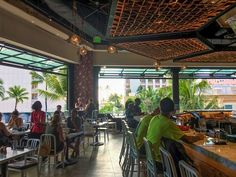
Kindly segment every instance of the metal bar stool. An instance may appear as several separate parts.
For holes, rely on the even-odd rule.
[[[179,160],[179,165],[181,176],[182,177],[200,177],[200,175],[196,169],[184,161],[182,159],[180,162]]]

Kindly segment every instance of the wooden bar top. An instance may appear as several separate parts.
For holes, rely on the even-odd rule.
[[[236,170],[236,143],[233,143],[227,142],[227,145],[216,145],[214,144],[210,145],[206,143],[206,140],[202,140],[193,144],[189,144],[189,146],[198,152],[199,152],[220,163],[231,169]],[[208,139],[210,139],[209,137]]]
[[[236,143],[233,143],[227,142],[227,145],[219,145],[211,144],[211,143],[213,139],[209,137],[204,138],[206,139],[193,143],[195,144],[190,144],[184,143],[185,148],[188,154],[194,161],[202,176],[213,177],[223,176],[224,177],[235,177],[236,175]]]

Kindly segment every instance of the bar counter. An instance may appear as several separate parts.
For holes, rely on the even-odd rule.
[[[192,144],[183,143],[187,153],[194,162],[196,168],[199,169],[200,174],[204,177],[236,177],[236,143],[232,143],[228,142],[227,145],[217,145],[211,144],[213,145],[206,144],[206,137],[205,140],[202,140]]]

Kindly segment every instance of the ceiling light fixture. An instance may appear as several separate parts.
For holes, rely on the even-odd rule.
[[[156,71],[160,70],[161,68],[161,64],[157,62],[154,63],[154,64]]]
[[[117,52],[117,51],[116,47],[112,46],[108,46],[107,50],[108,52],[108,53],[112,54]]]
[[[70,38],[70,42],[74,45],[78,46],[81,42],[81,37],[75,34],[73,34]]]
[[[186,65],[184,65],[180,68],[183,70],[187,68]]]
[[[79,53],[81,56],[85,56],[86,55],[88,51],[87,50],[84,46],[82,46],[79,51]]]

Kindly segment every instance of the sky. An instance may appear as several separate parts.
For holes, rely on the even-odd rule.
[[[100,103],[103,99],[106,100],[107,100],[110,95],[116,93],[116,94],[124,96],[125,94],[125,79],[99,79],[99,101]]]

